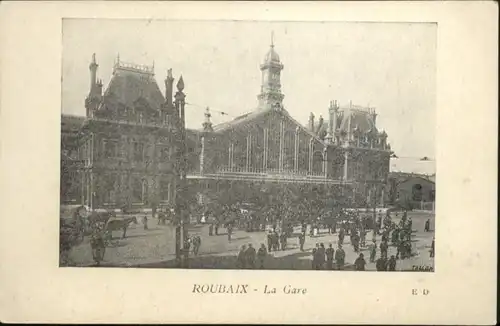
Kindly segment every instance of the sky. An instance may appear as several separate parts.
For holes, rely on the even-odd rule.
[[[436,49],[437,25],[430,23],[379,23],[211,21],[123,20],[99,19],[65,19],[63,23],[62,114],[85,115],[84,100],[89,91],[90,78],[88,65],[94,52],[99,65],[98,76],[106,87],[111,77],[113,63],[119,53],[121,61],[150,65],[154,63],[155,77],[163,93],[167,69],[172,68],[175,80],[182,74],[185,84],[186,104],[186,123],[189,128],[201,128],[205,107],[211,107],[213,124],[226,121],[256,109],[261,79],[260,65],[269,48],[273,32],[275,48],[284,66],[281,76],[282,91],[285,95],[284,107],[292,116],[306,126],[310,112],[327,119],[329,100],[337,100],[341,106],[350,104],[374,107],[378,113],[377,127],[388,132],[388,141],[396,154],[411,161],[426,156],[432,159],[435,155],[436,101]]]

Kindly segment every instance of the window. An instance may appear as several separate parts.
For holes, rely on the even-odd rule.
[[[142,203],[146,203],[147,202],[148,194],[148,185],[146,180],[142,180],[141,188],[141,201]]]
[[[148,185],[147,180],[143,179],[135,178],[132,183],[132,189],[133,201],[136,203],[147,203],[148,193]]]
[[[170,196],[170,183],[166,180],[161,180],[160,183],[160,197],[162,201],[168,201]]]
[[[116,157],[118,153],[118,142],[115,140],[109,140],[105,139],[104,141],[103,139],[103,151],[104,157],[109,158]]]
[[[163,160],[169,160],[170,158],[170,148],[165,146],[161,146],[159,147],[160,155],[160,159]]]
[[[134,159],[137,161],[142,161],[144,158],[144,144],[139,142],[134,142]]]
[[[115,201],[115,191],[116,177],[113,175],[108,175],[104,177],[103,184],[102,194],[104,203],[114,203]]]

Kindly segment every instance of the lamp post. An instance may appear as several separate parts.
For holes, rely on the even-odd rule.
[[[176,186],[175,206],[176,224],[175,236],[176,238],[176,259],[178,267],[186,267],[187,259],[187,250],[186,245],[188,237],[188,220],[189,216],[187,211],[186,192],[186,140],[185,117],[185,94],[183,93],[184,85],[182,74],[177,84],[177,91],[175,95],[175,103],[177,128],[177,140],[176,172],[178,179]]]

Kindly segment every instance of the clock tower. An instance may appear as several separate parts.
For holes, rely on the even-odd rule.
[[[270,48],[265,57],[264,62],[260,67],[262,74],[261,92],[258,96],[260,110],[264,110],[274,108],[281,108],[284,96],[281,91],[281,81],[280,83],[281,72],[284,67],[282,63],[281,65],[280,59],[274,48],[274,41],[272,35]]]

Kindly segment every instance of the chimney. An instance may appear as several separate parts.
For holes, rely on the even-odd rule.
[[[100,79],[97,81],[96,88],[96,95],[100,98],[102,98],[102,94],[103,94],[102,90],[103,88],[103,84],[102,79]]]
[[[323,125],[324,120],[321,114],[318,121],[318,125],[317,125],[315,133],[318,134],[319,134]]]
[[[314,118],[315,118],[313,113],[311,111],[309,118],[309,130],[312,132],[314,132]]]
[[[165,81],[166,91],[165,90],[165,95],[167,107],[168,109],[172,107],[173,101],[173,83],[174,79],[172,76],[172,69],[168,69],[167,73],[167,77]]]
[[[93,52],[91,62],[89,66],[90,74],[90,93],[92,96],[96,89],[97,77],[96,79],[98,65],[96,62],[96,56]]]
[[[376,109],[371,109],[372,120],[373,120],[375,126],[376,126],[376,122],[377,114],[375,110]]]

